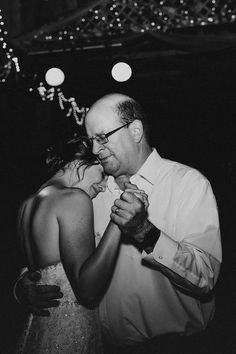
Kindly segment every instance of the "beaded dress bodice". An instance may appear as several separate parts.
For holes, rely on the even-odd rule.
[[[88,309],[79,304],[73,292],[64,270],[62,263],[60,262],[56,264],[40,270],[41,274],[41,280],[37,283],[44,284],[58,285],[63,293],[63,297],[60,301],[59,307],[51,308],[49,317],[35,316],[31,314],[25,326],[18,348],[17,353],[31,354],[62,353],[71,354],[75,353],[80,354],[102,354],[101,335],[97,309]]]

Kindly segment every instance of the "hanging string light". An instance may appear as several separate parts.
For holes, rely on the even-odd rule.
[[[79,107],[76,102],[75,98],[73,97],[66,98],[64,94],[59,86],[64,82],[65,76],[64,72],[58,68],[51,68],[46,72],[45,76],[45,80],[49,87],[50,88],[46,88],[43,82],[40,82],[37,90],[40,96],[43,101],[52,101],[56,99],[58,100],[58,103],[61,110],[66,110],[66,117],[69,117],[73,116],[75,120],[77,125],[82,126],[84,122],[84,119],[88,109],[87,107]],[[28,91],[34,91],[31,87]]]
[[[11,71],[13,66],[18,74],[20,72],[20,68],[18,58],[15,56],[12,48],[10,48],[7,42],[6,37],[8,33],[6,29],[4,28],[5,22],[4,24],[1,8],[0,11],[0,83],[5,83],[5,82]]]
[[[75,119],[77,125],[81,126],[83,125],[85,116],[88,110],[88,108],[87,107],[83,107],[79,108],[76,102],[74,97],[71,97],[67,99],[62,92],[58,87],[57,92],[59,103],[60,108],[64,111],[65,107],[64,103],[68,103],[69,104],[69,108],[66,114],[67,117],[73,116]]]

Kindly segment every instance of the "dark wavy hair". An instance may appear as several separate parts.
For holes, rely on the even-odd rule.
[[[61,144],[54,147],[47,148],[46,163],[48,167],[48,172],[51,176],[61,170],[65,171],[66,167],[70,162],[77,161],[76,165],[78,176],[79,176],[78,170],[82,166],[86,166],[86,168],[95,164],[99,163],[96,157],[92,152],[91,147],[87,145],[83,138],[74,138]]]

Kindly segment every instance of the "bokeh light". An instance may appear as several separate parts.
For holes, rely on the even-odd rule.
[[[58,86],[60,85],[64,82],[65,78],[65,74],[64,73],[61,69],[54,67],[47,71],[45,75],[45,79],[48,84],[48,85],[53,86]]]
[[[131,68],[127,63],[123,62],[117,62],[113,67],[111,72],[113,79],[119,82],[123,82],[128,81],[132,74],[132,70]]]

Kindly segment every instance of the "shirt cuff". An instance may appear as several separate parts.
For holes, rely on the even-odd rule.
[[[16,290],[18,283],[24,276],[29,270],[27,267],[24,267],[23,269],[22,267],[19,277],[15,283],[13,289],[13,295],[16,301],[21,305],[21,303],[18,298],[16,294]]]
[[[143,259],[154,264],[159,263],[163,265],[168,268],[172,268],[174,258],[178,249],[178,242],[177,242],[172,239],[166,234],[163,232],[161,232],[160,236],[153,250],[154,251],[149,254],[148,254],[144,251],[143,250],[142,257]]]

